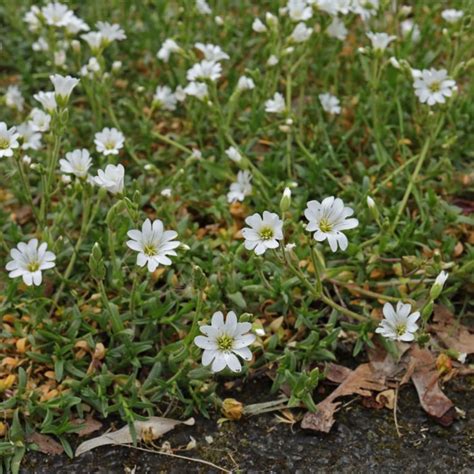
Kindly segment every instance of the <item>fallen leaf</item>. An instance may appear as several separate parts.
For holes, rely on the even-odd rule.
[[[35,432],[27,436],[27,441],[34,444],[38,446],[39,451],[45,454],[50,454],[54,455],[63,454],[64,450],[61,444],[56,441],[51,437],[40,433]]]
[[[77,425],[82,425],[82,427],[76,432],[79,437],[83,437],[88,435],[98,430],[102,427],[102,423],[96,420],[90,414],[87,415],[85,420],[80,419],[76,419],[72,420],[72,424]]]
[[[385,380],[385,375],[380,372],[376,372],[371,364],[362,364],[352,371],[351,371],[340,385],[327,397],[317,405],[317,411],[313,413],[308,411],[304,416],[301,425],[302,429],[311,429],[328,433],[335,422],[334,415],[339,407],[340,402],[334,402],[335,399],[344,396],[357,394],[366,397],[371,397],[371,391],[379,392],[386,389]]]
[[[193,417],[183,421],[159,417],[151,417],[145,421],[135,421],[134,426],[139,440],[148,441],[156,439],[175,428],[177,425],[184,424],[190,426],[194,425],[195,421]],[[78,456],[97,447],[106,445],[129,444],[133,442],[132,435],[129,426],[127,425],[116,431],[107,433],[100,436],[84,442],[77,448],[75,455]]]
[[[417,391],[422,408],[437,421],[444,426],[449,426],[454,421],[455,413],[454,405],[442,391],[439,385],[439,373],[436,367],[436,360],[429,350],[419,348],[415,343],[410,350],[410,355],[412,359],[416,360],[416,365],[411,377]]]
[[[447,348],[456,350],[461,353],[471,354],[474,353],[474,333],[470,332],[468,328],[460,324],[449,309],[441,305],[437,305],[434,310],[433,322],[430,326],[430,331],[434,333]]]

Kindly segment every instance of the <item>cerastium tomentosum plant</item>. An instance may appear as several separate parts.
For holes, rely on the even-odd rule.
[[[106,5],[104,19],[90,2],[51,2],[26,8],[8,0],[0,8],[12,25],[2,40],[2,56],[6,60],[0,96],[0,211],[0,243],[5,271],[0,278],[1,345],[6,355],[0,367],[1,408],[11,429],[7,455],[21,456],[29,428],[58,436],[70,454],[66,433],[78,430],[73,421],[92,408],[103,416],[118,415],[128,422],[170,409],[185,415],[219,406],[225,377],[269,375],[275,389],[290,388],[289,405],[314,409],[313,392],[323,375],[322,362],[336,360],[341,345],[356,355],[380,342],[397,360],[407,343],[437,348],[427,331],[438,301],[467,315],[472,271],[472,220],[466,191],[472,187],[468,145],[472,110],[468,84],[473,63],[469,56],[473,33],[467,27],[471,14],[456,1],[448,10],[437,5],[389,6],[387,2],[289,0],[261,5],[247,0],[225,7],[216,1],[166,2],[156,10],[139,1],[132,10]],[[19,9],[26,28],[20,42],[18,34]]]

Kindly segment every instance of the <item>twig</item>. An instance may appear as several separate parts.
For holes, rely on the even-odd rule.
[[[127,444],[122,444],[121,446],[127,447],[131,449],[135,449],[146,452],[163,455],[171,457],[179,458],[187,461],[199,463],[207,465],[228,474],[232,474],[232,471],[228,470],[217,465],[211,462],[200,459],[170,453],[159,451],[149,449],[131,445]]]
[[[393,413],[395,426],[397,433],[398,437],[401,438],[402,436],[401,431],[400,433],[397,417],[398,397],[399,386],[398,382],[395,389],[394,404]]]

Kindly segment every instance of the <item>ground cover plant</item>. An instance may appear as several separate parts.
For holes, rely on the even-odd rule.
[[[299,408],[304,428],[330,431],[341,397],[356,394],[367,397],[382,393],[387,406],[400,385],[413,381],[424,409],[444,425],[452,423],[456,409],[439,387],[439,378],[469,372],[468,357],[474,350],[469,321],[472,316],[473,269],[473,115],[472,2],[407,2],[347,0],[231,1],[107,1],[55,3],[5,0],[1,5],[0,222],[0,318],[0,401],[3,469],[17,472],[26,450],[54,442],[72,456],[71,437],[98,419],[117,416],[128,426],[127,442],[145,439],[140,426],[157,416],[184,419],[194,414],[209,416],[217,410],[236,420],[247,410],[236,400],[221,400],[220,387],[260,376],[270,377],[277,408]],[[326,378],[340,385],[326,400],[315,403],[315,388]],[[353,371],[339,364],[341,353],[351,353]]]

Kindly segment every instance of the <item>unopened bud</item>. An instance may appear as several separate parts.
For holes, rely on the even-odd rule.
[[[443,289],[445,283],[448,277],[448,273],[444,271],[441,271],[439,275],[437,277],[430,291],[430,296],[433,300],[439,297]]]
[[[283,193],[283,195],[280,202],[280,209],[283,214],[285,212],[290,208],[291,204],[291,191],[289,187],[286,187]]]

